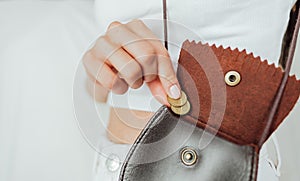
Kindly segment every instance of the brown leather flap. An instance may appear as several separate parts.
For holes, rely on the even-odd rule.
[[[254,57],[252,53],[248,55],[245,50],[241,51],[234,49],[212,46],[211,45],[185,41],[180,54],[179,63],[177,74],[182,88],[186,93],[189,99],[192,108],[189,114],[184,118],[193,122],[197,121],[197,125],[202,128],[206,128],[212,132],[214,132],[230,141],[240,144],[247,145],[257,145],[260,140],[265,127],[268,114],[274,98],[283,76],[283,72],[281,68],[275,67],[274,64],[269,65],[267,60],[262,61],[259,57]],[[284,94],[271,131],[269,135],[276,129],[292,109],[299,97],[300,91],[300,81],[294,76],[290,76]],[[232,70],[239,72],[241,79],[240,83],[235,86],[227,86],[223,78],[227,72]]]

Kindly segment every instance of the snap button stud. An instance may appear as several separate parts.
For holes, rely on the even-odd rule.
[[[239,84],[241,80],[241,78],[240,74],[236,71],[230,71],[226,73],[225,76],[225,81],[227,85],[231,86],[235,86]]]
[[[196,152],[193,148],[184,148],[183,150],[182,148],[181,155],[181,160],[184,165],[189,166],[190,166],[194,165],[197,161],[198,160],[198,156]]]
[[[107,158],[106,162],[106,166],[109,171],[114,172],[118,170],[120,166],[120,160],[118,156],[113,154],[112,154]]]

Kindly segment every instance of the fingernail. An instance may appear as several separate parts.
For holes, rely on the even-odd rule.
[[[181,93],[178,86],[175,84],[171,86],[169,90],[170,94],[169,96],[174,99],[179,99],[181,95]]]

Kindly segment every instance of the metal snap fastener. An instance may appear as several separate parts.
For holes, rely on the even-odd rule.
[[[109,171],[114,172],[118,170],[120,166],[120,160],[118,156],[114,154],[112,154],[107,158],[106,162],[106,166]]]
[[[195,164],[197,162],[198,158],[198,156],[195,150],[192,148],[187,147],[187,148],[182,149],[181,154],[181,160],[183,164],[187,166],[191,166]]]
[[[241,78],[240,74],[236,71],[230,71],[226,73],[225,76],[225,81],[227,85],[231,86],[235,86],[239,84],[241,80]]]

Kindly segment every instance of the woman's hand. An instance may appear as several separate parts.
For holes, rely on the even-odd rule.
[[[143,82],[146,82],[152,93],[162,104],[169,105],[166,99],[166,94],[175,99],[179,98],[181,93],[178,81],[169,56],[167,51],[161,42],[147,26],[141,20],[135,20],[126,24],[122,24],[118,22],[114,22],[110,24],[105,35],[99,37],[94,46],[84,55],[83,62],[87,73],[91,79],[91,80],[96,82],[95,94],[101,93],[100,94],[106,97],[108,91],[112,91],[117,94],[122,94],[126,92],[129,87],[136,89],[142,86]],[[98,100],[104,100],[101,96]]]

